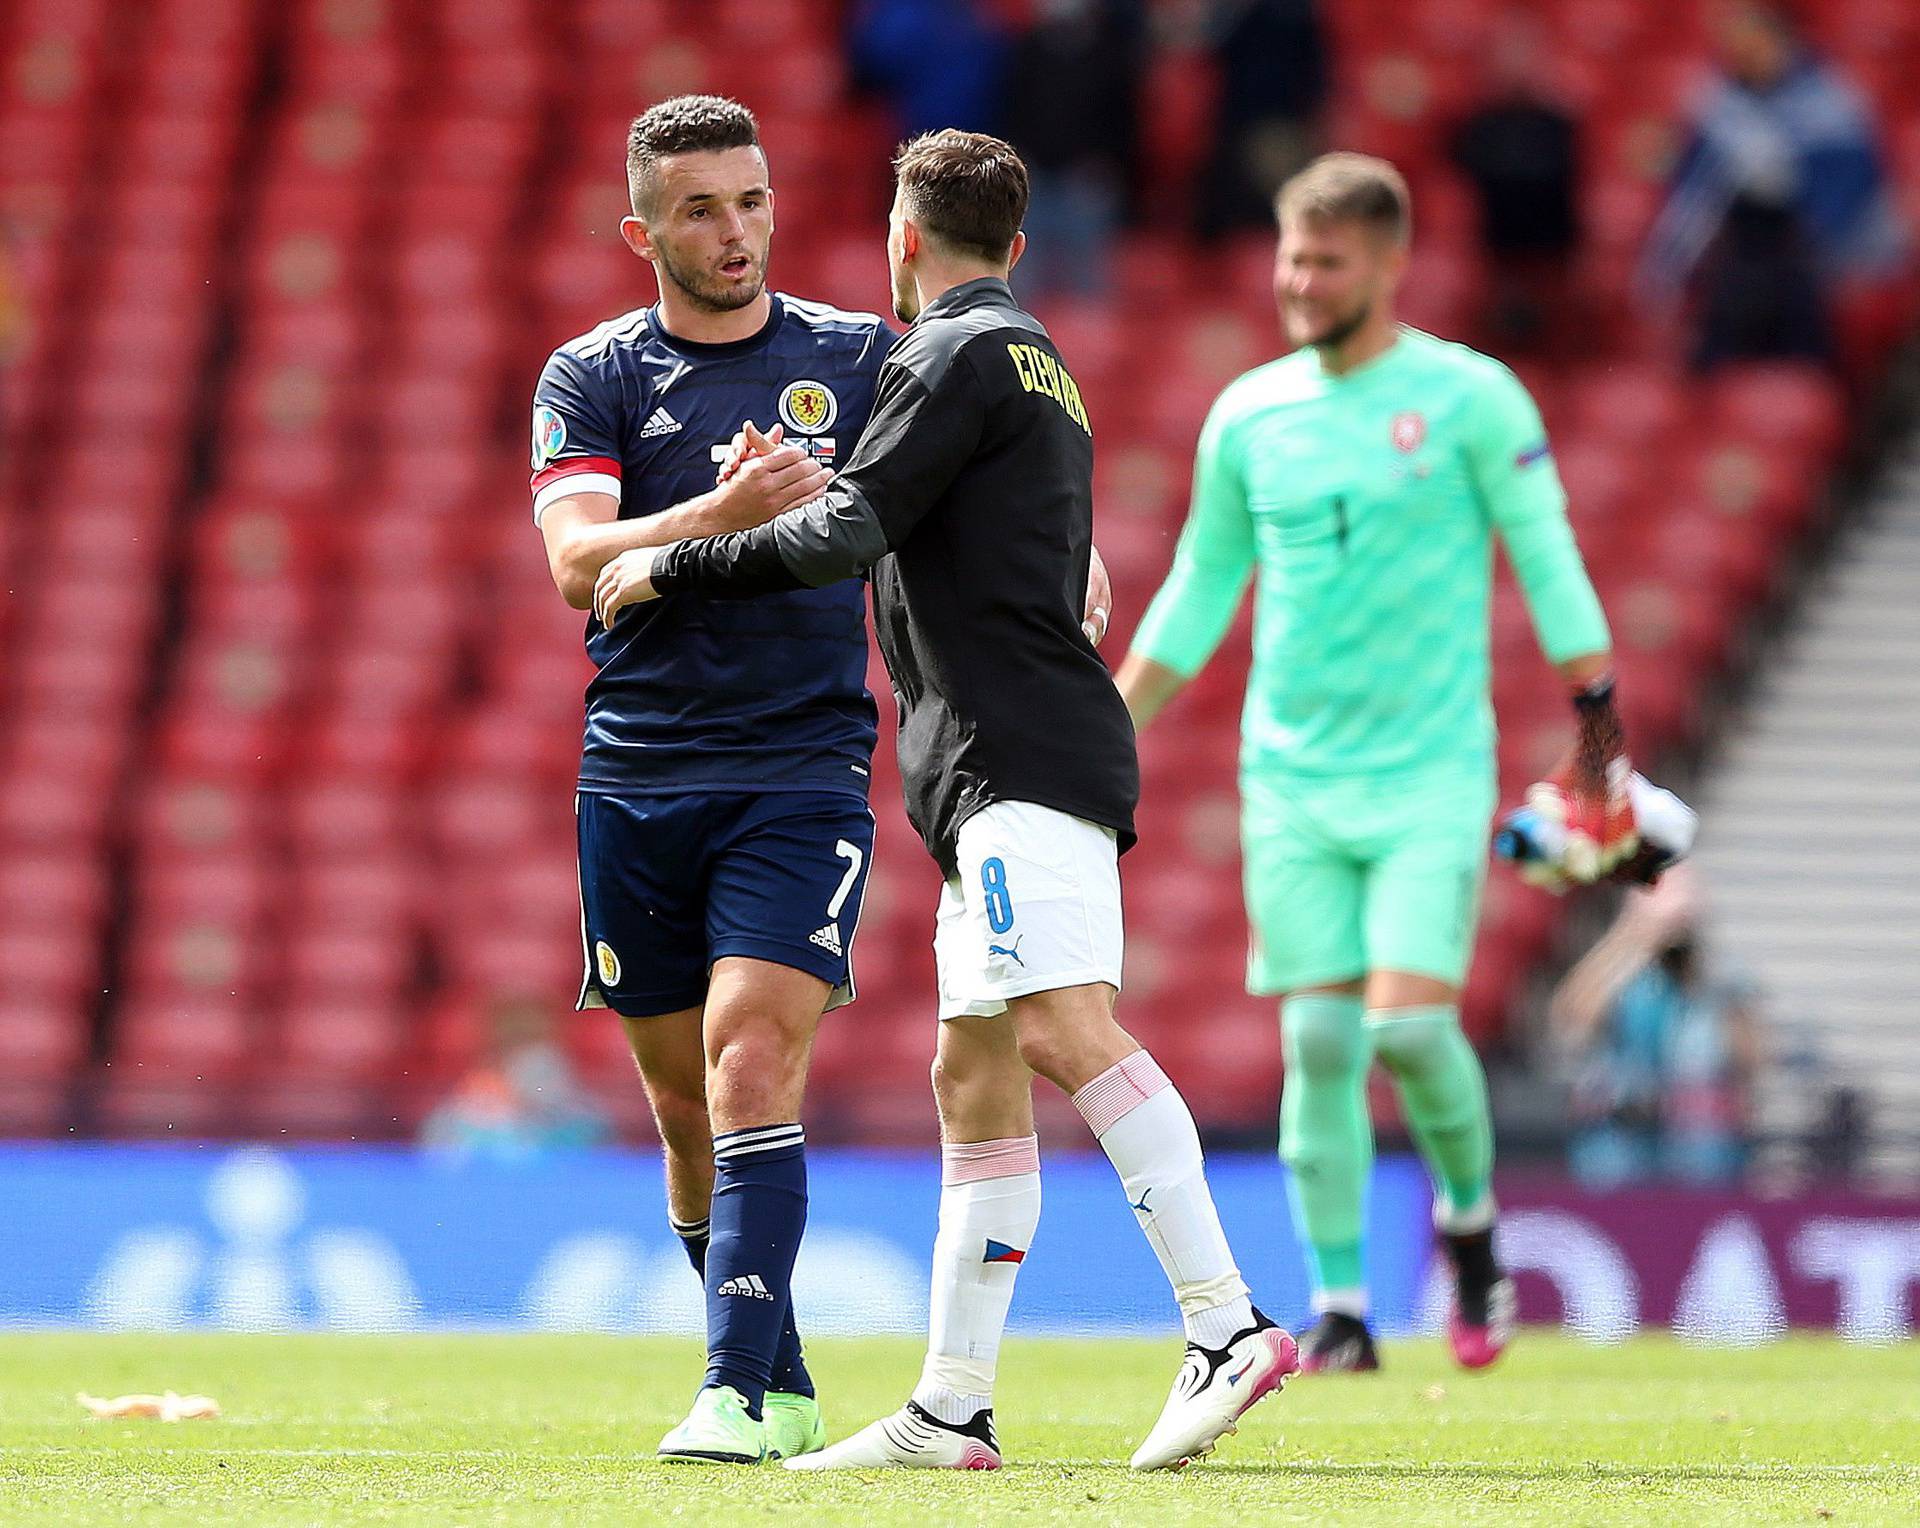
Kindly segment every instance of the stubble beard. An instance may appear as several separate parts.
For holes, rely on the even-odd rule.
[[[1373,305],[1369,302],[1362,304],[1354,311],[1320,334],[1307,339],[1304,343],[1321,352],[1335,351],[1342,347],[1364,328],[1370,319]]]
[[[723,281],[702,270],[683,268],[675,257],[663,247],[659,250],[661,265],[666,275],[696,309],[711,313],[724,313],[738,310],[757,300],[765,290],[767,259],[763,255],[757,262],[753,280],[738,285]]]

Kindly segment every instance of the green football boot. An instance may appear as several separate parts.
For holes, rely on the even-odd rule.
[[[768,1391],[764,1399],[763,1414],[768,1459],[789,1459],[821,1450],[826,1443],[826,1432],[820,1409],[815,1398],[792,1393]]]
[[[679,1462],[732,1464],[760,1464],[767,1456],[767,1434],[762,1422],[750,1417],[744,1397],[729,1385],[701,1389],[687,1417],[663,1438],[656,1452],[660,1458]]]

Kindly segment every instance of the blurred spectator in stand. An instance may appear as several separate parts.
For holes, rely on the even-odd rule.
[[[556,1045],[547,1005],[520,996],[496,999],[489,1014],[489,1055],[458,1083],[452,1095],[432,1111],[421,1127],[421,1144],[429,1149],[465,1157],[510,1160],[590,1147],[605,1141],[610,1133],[607,1118],[581,1087],[564,1052]]]
[[[1649,890],[1629,892],[1616,923],[1566,977],[1549,1002],[1554,1035],[1578,1056],[1572,1104],[1575,1122],[1570,1165],[1575,1177],[1594,1189],[1653,1176],[1696,1183],[1725,1183],[1739,1178],[1748,1154],[1747,1124],[1751,1084],[1761,1063],[1761,1042],[1750,989],[1744,982],[1709,967],[1700,950],[1701,899],[1693,870],[1682,865]]]
[[[1697,112],[1665,205],[1654,225],[1640,273],[1643,292],[1655,300],[1672,300],[1691,289],[1700,307],[1694,363],[1704,369],[1730,360],[1756,358],[1827,358],[1832,352],[1826,302],[1834,283],[1845,278],[1876,280],[1896,275],[1906,251],[1906,235],[1886,183],[1883,158],[1865,97],[1835,67],[1810,52],[1784,5],[1744,0],[1724,7],[1718,20],[1722,76],[1712,84]]]
[[[1485,100],[1458,125],[1451,143],[1452,158],[1474,188],[1479,207],[1481,238],[1490,273],[1489,307],[1484,319],[1487,347],[1499,353],[1550,351],[1580,329],[1568,310],[1574,293],[1568,275],[1580,234],[1576,209],[1579,144],[1575,119],[1552,95],[1539,20],[1516,9],[1497,18],[1486,59]]]
[[[1280,185],[1315,153],[1318,120],[1329,89],[1329,60],[1315,0],[1214,0],[1206,24],[1207,43],[1220,75],[1211,156],[1202,183],[1195,228],[1204,239],[1251,228],[1271,233],[1274,197]]]
[[[1145,65],[1146,24],[1137,0],[1038,0],[1035,24],[1013,45],[1002,120],[1006,134],[1024,156],[1031,176],[1031,202],[1025,225],[1030,242],[1016,279],[1024,296],[1037,299],[1059,294],[1094,298],[1105,291],[1107,261],[1136,179],[1139,146],[1136,101]]]
[[[855,88],[879,95],[893,106],[902,138],[949,127],[978,131],[999,131],[998,112],[1005,61],[1005,39],[973,0],[863,0],[855,7],[847,34],[848,59]]]

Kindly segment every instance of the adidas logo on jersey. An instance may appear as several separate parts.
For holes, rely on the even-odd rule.
[[[646,421],[639,433],[641,438],[648,438],[678,432],[682,427],[681,423],[670,415],[663,406],[655,409]]]
[[[721,1284],[717,1292],[719,1296],[741,1296],[771,1301],[773,1297],[758,1274],[747,1274],[728,1279]]]
[[[827,924],[815,931],[810,937],[811,942],[837,957],[842,956],[844,952],[838,921]]]

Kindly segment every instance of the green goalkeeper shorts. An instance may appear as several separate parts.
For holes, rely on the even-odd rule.
[[[1379,969],[1424,974],[1459,987],[1469,967],[1496,795],[1493,772],[1458,767],[1331,779],[1242,779],[1244,892],[1251,929],[1248,989],[1257,994],[1277,995],[1303,987],[1352,980]]]

